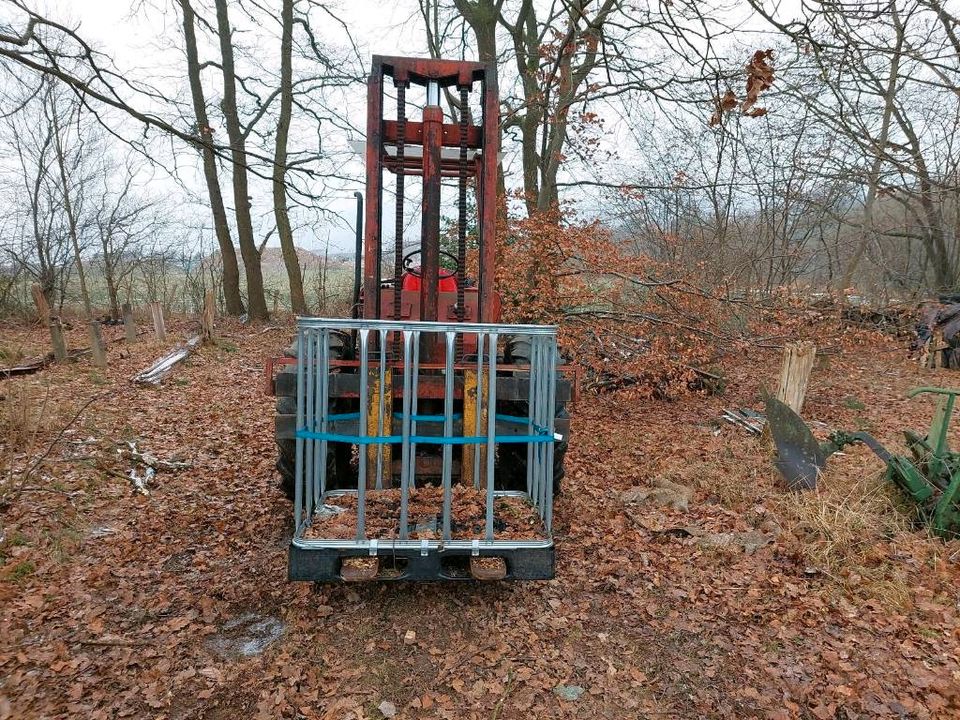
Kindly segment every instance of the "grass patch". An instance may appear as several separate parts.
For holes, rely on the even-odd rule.
[[[81,545],[83,535],[79,530],[63,518],[60,519],[61,525],[56,531],[46,533],[47,546],[50,554],[57,562],[62,563],[69,561],[73,551]]]
[[[7,364],[15,364],[20,362],[24,357],[24,353],[22,352],[22,348],[15,348],[8,346],[0,345],[0,362]]]
[[[8,578],[14,582],[21,582],[35,572],[36,568],[32,561],[26,560],[18,563],[11,568],[8,574]]]
[[[857,399],[857,397],[849,396],[843,399],[843,405],[848,409],[856,411],[862,411],[866,409],[865,404]]]
[[[229,340],[222,338],[217,337],[213,339],[214,344],[220,349],[230,353],[236,352],[238,348],[237,344]]]
[[[777,520],[782,530],[796,538],[799,551],[806,561],[839,582],[844,589],[854,594],[865,594],[882,600],[894,607],[902,607],[909,597],[909,582],[897,565],[889,562],[888,554],[890,539],[913,530],[912,510],[882,473],[872,472],[864,474],[854,466],[846,474],[836,465],[813,491],[783,495],[778,502]]]

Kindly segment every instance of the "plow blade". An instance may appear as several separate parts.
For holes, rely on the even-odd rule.
[[[818,476],[825,469],[827,456],[804,421],[789,406],[773,397],[768,395],[765,399],[767,421],[777,452],[774,464],[786,481],[791,490],[813,489],[816,485]]]

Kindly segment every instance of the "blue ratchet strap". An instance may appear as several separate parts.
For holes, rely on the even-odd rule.
[[[314,440],[323,440],[361,445],[380,444],[400,444],[403,440],[402,436],[357,436],[326,432],[315,432],[300,428],[296,433],[296,438]],[[484,436],[469,437],[415,436],[410,436],[409,442],[419,444],[458,445],[487,445],[488,439]],[[494,443],[540,443],[555,442],[553,435],[541,434],[532,436],[518,435],[494,436]]]
[[[302,439],[331,441],[362,445],[381,444],[400,444],[403,440],[402,436],[362,436],[325,432],[316,432],[302,428],[297,430],[296,437]],[[410,436],[409,442],[419,444],[454,445],[484,445],[489,442],[486,436],[461,437],[425,436]],[[535,435],[495,435],[494,443],[553,443],[555,439],[548,429],[534,424]],[[496,414],[494,419],[510,423],[526,425],[530,423],[528,418],[509,415]],[[445,421],[444,415],[412,415],[411,420],[428,423]],[[327,421],[340,420],[359,419],[359,413],[329,414]],[[455,413],[453,419],[462,419],[462,413]],[[402,413],[394,413],[394,417],[402,417]]]

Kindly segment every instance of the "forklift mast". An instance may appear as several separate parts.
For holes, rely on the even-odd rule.
[[[499,136],[498,97],[494,65],[488,63],[380,56],[374,56],[368,83],[368,105],[366,155],[366,203],[363,257],[363,319],[492,323],[500,320],[500,299],[495,290],[495,253],[496,187]],[[455,178],[458,192],[457,241],[456,254],[440,252],[441,184],[443,178]],[[410,178],[421,178],[422,190],[421,234],[418,249],[404,254],[404,200]],[[383,253],[388,240],[383,237],[384,169],[396,174],[394,253],[393,277],[382,278]],[[479,255],[477,278],[467,278],[468,183],[472,176],[475,183]],[[408,89],[425,88],[425,102],[421,118],[408,118]],[[445,122],[440,96],[445,89],[452,93],[458,117],[456,122]],[[391,80],[396,94],[396,120],[383,117],[387,79]],[[469,101],[479,93],[480,125],[472,123]],[[441,267],[441,253],[455,269]],[[457,353],[463,354],[462,340]],[[419,254],[419,264],[412,261]]]

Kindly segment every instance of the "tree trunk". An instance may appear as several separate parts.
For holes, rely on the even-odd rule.
[[[63,196],[64,209],[67,216],[69,233],[74,253],[74,258],[79,280],[81,294],[87,320],[91,320],[93,316],[80,249],[77,224],[65,167],[63,141],[61,135],[59,120],[59,110],[52,95],[48,95],[49,103],[49,110],[54,131],[54,146]]]
[[[120,319],[121,313],[118,290],[114,278],[112,270],[105,272],[105,279],[107,286],[110,308],[111,319],[116,320]]]
[[[807,389],[816,354],[816,344],[806,341],[801,341],[787,344],[784,349],[780,378],[776,398],[787,405],[796,413],[800,414]]]
[[[206,109],[206,103],[202,87],[195,29],[195,15],[189,0],[179,0],[182,9],[188,73],[195,116],[202,147],[203,168],[214,222],[214,228],[221,255],[224,297],[227,313],[234,316],[243,314],[245,310],[240,292],[238,263],[228,223],[219,182],[211,129]]]
[[[229,19],[227,0],[215,0],[219,41],[221,53],[224,88],[222,107],[231,148],[233,166],[232,173],[237,232],[247,281],[248,309],[251,320],[266,320],[269,316],[264,293],[260,253],[254,238],[247,174],[247,155],[245,151],[245,139],[241,126],[237,104],[235,67],[232,43],[232,31]]]
[[[897,33],[897,40],[889,71],[884,97],[884,105],[879,136],[875,145],[875,154],[871,167],[864,207],[864,221],[861,227],[861,236],[850,261],[843,275],[841,292],[851,287],[854,273],[862,259],[873,233],[874,221],[873,213],[878,190],[879,177],[885,155],[888,151],[887,145],[897,89],[901,56],[905,33],[896,10],[896,3],[891,3],[892,15]]]
[[[455,6],[472,29],[476,41],[478,61],[482,62],[491,63],[495,71],[497,82],[495,87],[499,87],[498,54],[496,34],[500,9],[493,0],[484,0],[480,2],[471,3],[466,0],[455,0]],[[506,203],[505,180],[502,161],[498,160],[497,173],[498,216],[506,220]],[[499,137],[502,145],[502,129]]]
[[[282,0],[281,19],[282,34],[281,39],[280,105],[277,127],[273,173],[272,177],[274,209],[276,224],[289,283],[291,306],[294,314],[305,315],[307,311],[304,295],[302,274],[294,243],[288,210],[285,180],[287,157],[287,147],[292,109],[292,64],[293,0]]]

